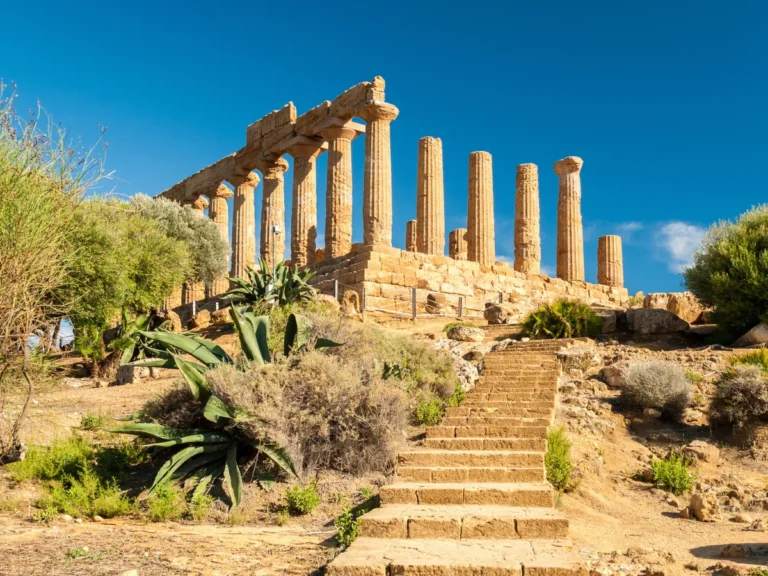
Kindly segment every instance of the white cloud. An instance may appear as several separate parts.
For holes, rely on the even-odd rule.
[[[496,254],[496,260],[498,261],[507,263],[510,267],[514,267],[514,256],[500,255]]]
[[[674,221],[663,225],[659,228],[658,245],[668,253],[667,265],[670,271],[680,273],[691,263],[694,251],[698,248],[706,230],[698,226],[678,221]]]
[[[634,235],[638,232],[644,230],[645,226],[641,222],[633,221],[626,222],[620,223],[615,226],[615,233],[621,236],[624,243],[629,244],[634,240]]]
[[[544,264],[543,263],[540,267],[540,273],[550,277],[552,278],[556,277],[556,272],[555,268]]]

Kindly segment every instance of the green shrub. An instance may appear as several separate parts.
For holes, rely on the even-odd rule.
[[[293,514],[300,515],[310,514],[320,503],[320,497],[317,488],[316,481],[313,479],[308,486],[302,488],[296,485],[287,489],[285,496],[289,511]]]
[[[60,480],[66,477],[76,477],[82,472],[95,452],[94,446],[85,439],[75,435],[62,440],[56,441],[47,449],[43,447],[30,447],[25,460],[8,465],[12,480],[19,482],[31,479],[36,479],[44,481],[55,480]]]
[[[573,469],[571,458],[571,451],[572,443],[565,433],[565,427],[560,428],[547,431],[547,448],[545,456],[545,466],[547,479],[553,486],[556,490],[561,491],[571,488],[570,484],[570,480]]]
[[[195,491],[190,499],[188,508],[191,516],[194,520],[200,522],[206,519],[210,511],[210,509],[215,499],[211,496],[203,492]]]
[[[150,497],[146,500],[148,514],[151,521],[156,522],[181,519],[187,511],[187,506],[184,494],[180,489],[166,482],[164,482],[156,486]]]
[[[686,370],[684,373],[685,376],[690,382],[695,383],[701,382],[703,380],[703,376],[698,373],[694,371]]]
[[[417,425],[424,426],[434,426],[439,424],[443,415],[445,406],[442,400],[435,398],[420,401],[416,406],[414,410],[414,420]]]
[[[729,359],[730,366],[747,365],[756,366],[768,374],[768,348],[759,348],[746,353],[733,356]]]
[[[692,265],[683,271],[686,286],[706,305],[714,307],[713,320],[733,337],[737,337],[761,321],[768,321],[768,221],[768,205],[762,205],[753,208],[740,216],[736,222],[720,222],[711,227],[702,241],[700,248],[695,252]]]
[[[662,489],[671,492],[676,495],[680,495],[691,490],[697,476],[690,471],[691,462],[689,459],[677,452],[671,452],[666,458],[654,460],[651,464],[654,485]]]
[[[104,425],[106,421],[105,417],[101,415],[92,414],[88,414],[81,417],[81,422],[80,429],[88,431],[93,431],[101,429]]]
[[[360,521],[348,505],[339,517],[334,521],[334,525],[339,529],[336,538],[339,545],[343,548],[349,547],[353,541],[357,538],[360,527]]]
[[[453,394],[447,399],[445,403],[446,407],[457,407],[463,402],[466,397],[466,391],[459,383],[456,388]]]
[[[658,410],[675,419],[679,419],[691,402],[692,396],[691,385],[679,365],[665,362],[640,362],[631,364],[621,392],[624,400],[633,406],[642,409],[650,408]]]
[[[716,384],[715,395],[710,406],[710,419],[713,423],[726,424],[739,428],[755,423],[768,420],[768,375],[760,366],[750,363],[736,364],[724,372]]]
[[[533,338],[541,339],[548,338],[558,339],[563,338],[586,337],[595,337],[599,335],[602,327],[602,319],[585,303],[573,300],[563,299],[549,304],[544,304],[537,310],[529,314],[523,322],[523,329],[526,334]]]

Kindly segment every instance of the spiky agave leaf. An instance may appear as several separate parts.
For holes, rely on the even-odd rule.
[[[138,331],[138,333],[170,349],[169,351],[179,351],[190,355],[197,360],[209,367],[220,365],[224,362],[206,346],[197,341],[192,337],[183,334],[179,334],[163,331]]]
[[[269,440],[265,440],[259,445],[258,449],[280,467],[280,468],[291,476],[296,477],[297,475],[292,461],[286,451],[277,444]]]
[[[248,360],[260,364],[264,364],[269,362],[268,340],[269,324],[269,317],[244,314],[235,306],[230,307],[230,315],[232,319],[239,337],[243,353]]]
[[[153,493],[157,486],[166,481],[170,481],[179,468],[193,457],[203,454],[225,454],[229,444],[208,444],[199,446],[190,446],[182,449],[177,452],[162,465],[156,476],[150,489],[149,494]]]
[[[211,394],[211,392],[204,374],[201,370],[206,368],[196,364],[185,360],[181,356],[173,355],[174,362],[187,383],[194,397],[199,400],[202,404],[206,404]]]
[[[115,433],[131,434],[138,436],[153,438],[165,441],[201,434],[206,434],[211,431],[197,428],[175,428],[155,423],[130,423],[108,431]],[[133,418],[138,417],[138,412],[130,416]]]

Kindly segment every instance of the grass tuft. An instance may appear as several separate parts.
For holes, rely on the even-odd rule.
[[[678,452],[673,451],[666,458],[654,460],[651,464],[654,485],[664,490],[671,492],[676,495],[680,495],[690,491],[695,481],[696,477],[695,473],[690,471],[691,461],[687,458]]]
[[[571,458],[571,453],[572,443],[565,433],[565,427],[547,431],[547,450],[545,456],[545,464],[547,479],[557,491],[562,492],[572,488],[570,481],[573,470]]]

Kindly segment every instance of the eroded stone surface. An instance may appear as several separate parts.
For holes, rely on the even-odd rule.
[[[569,156],[555,163],[554,169],[559,178],[558,219],[557,254],[557,277],[569,281],[584,281],[584,259],[583,236],[581,209],[581,189],[580,172],[584,162],[580,157]]]

